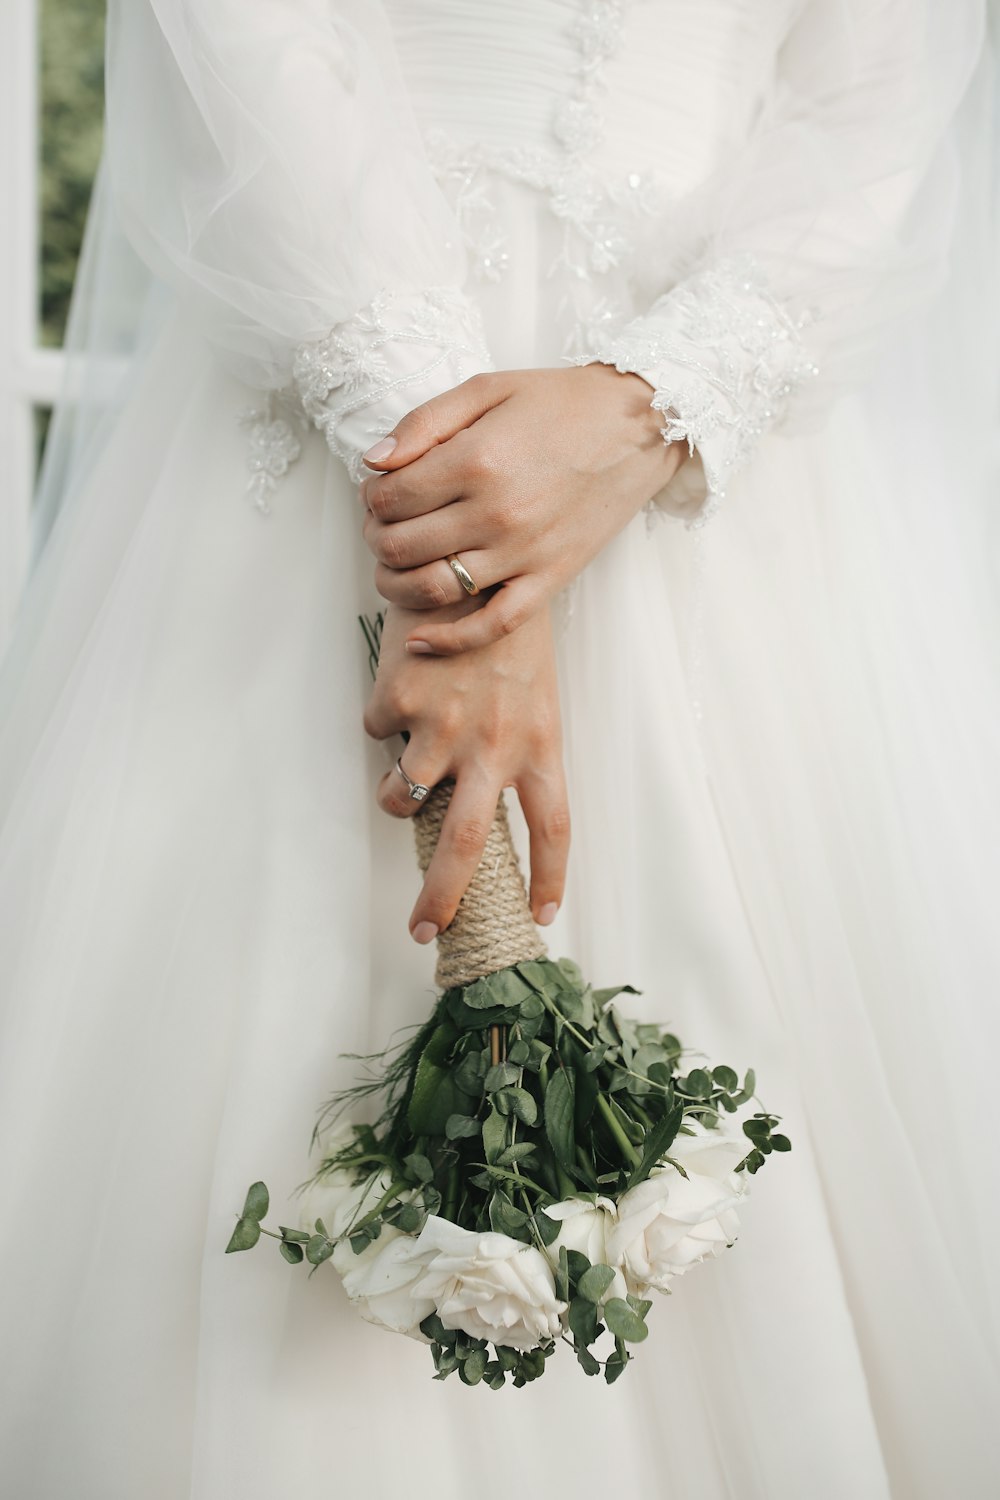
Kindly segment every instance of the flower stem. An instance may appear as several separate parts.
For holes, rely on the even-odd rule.
[[[627,1164],[634,1168],[639,1164],[640,1157],[626,1135],[620,1123],[615,1116],[607,1097],[603,1094],[598,1094],[597,1105],[618,1145],[623,1157]]]

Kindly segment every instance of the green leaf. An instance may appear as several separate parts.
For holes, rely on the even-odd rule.
[[[269,1196],[267,1186],[262,1182],[256,1182],[249,1188],[241,1217],[245,1219],[255,1220],[259,1222],[266,1216],[269,1206]]]
[[[463,1003],[473,1010],[483,1011],[498,1007],[507,1009],[519,1007],[525,999],[532,995],[531,987],[521,976],[516,968],[509,968],[484,977],[465,988],[462,993]]]
[[[516,1238],[528,1221],[528,1215],[520,1209],[516,1208],[506,1193],[498,1190],[491,1196],[489,1207],[490,1225],[494,1232],[508,1235]]]
[[[434,1170],[429,1158],[421,1153],[412,1153],[404,1158],[403,1164],[409,1176],[416,1178],[418,1182],[423,1183],[431,1181],[434,1175]]]
[[[591,1266],[579,1280],[577,1287],[578,1294],[598,1306],[615,1277],[615,1273],[612,1267],[599,1263]]]
[[[241,1217],[237,1223],[224,1253],[228,1253],[249,1250],[257,1244],[261,1233],[259,1221],[252,1218]]]
[[[629,1293],[626,1298],[627,1302],[637,1314],[640,1317],[644,1319],[653,1305],[651,1300],[645,1299],[633,1294]]]
[[[681,1082],[684,1091],[698,1098],[709,1098],[713,1089],[712,1078],[704,1069],[695,1068]]]
[[[609,1385],[614,1383],[624,1371],[627,1361],[627,1355],[625,1359],[616,1353],[607,1359],[604,1369],[604,1378]]]
[[[628,1188],[633,1187],[646,1180],[655,1165],[663,1158],[675,1138],[683,1120],[683,1104],[677,1103],[662,1118],[646,1137],[639,1163],[628,1179]]]
[[[521,1004],[519,1008],[520,1016],[527,1021],[539,1020],[543,1015],[546,1008],[543,1001],[535,994],[530,994]]]
[[[448,1118],[454,1113],[462,1112],[465,1095],[457,1088],[451,1070],[445,1065],[459,1033],[450,1023],[445,1022],[436,1027],[418,1062],[407,1111],[407,1122],[414,1136],[443,1135]]]
[[[720,1087],[731,1093],[737,1090],[739,1082],[737,1072],[727,1065],[718,1065],[712,1069],[712,1076],[715,1083]]]
[[[301,1230],[279,1225],[280,1232],[284,1240],[291,1242],[306,1243],[310,1237],[309,1233]]]
[[[572,1174],[576,1169],[574,1113],[575,1109],[575,1092],[573,1075],[564,1068],[558,1068],[550,1080],[544,1097],[544,1117],[546,1134],[559,1164]]]
[[[532,1126],[537,1123],[537,1105],[532,1095],[525,1089],[508,1087],[499,1092],[496,1097],[496,1103],[503,1108],[505,1113],[512,1113],[521,1121],[527,1125]]]
[[[475,1385],[482,1379],[486,1369],[487,1361],[487,1353],[485,1348],[476,1348],[467,1357],[462,1367],[461,1374],[466,1384]]]
[[[521,1067],[527,1062],[530,1054],[530,1044],[522,1039],[513,1041],[508,1049],[508,1061],[516,1066]]]
[[[309,1240],[305,1251],[306,1257],[312,1265],[318,1265],[329,1259],[334,1249],[333,1241],[323,1235],[316,1235]]]
[[[648,1335],[648,1328],[642,1317],[622,1298],[611,1298],[605,1304],[601,1312],[610,1331],[623,1340],[634,1343],[644,1341]]]
[[[414,1203],[407,1203],[402,1206],[396,1218],[396,1225],[401,1232],[411,1234],[416,1232],[423,1227],[426,1216],[422,1210]]]
[[[743,1133],[758,1146],[762,1140],[766,1140],[770,1134],[770,1123],[765,1119],[752,1118],[743,1122]]]
[[[567,1250],[568,1271],[571,1284],[575,1287],[592,1265],[587,1256],[580,1252],[573,1250]]]
[[[534,1222],[543,1245],[547,1248],[552,1245],[557,1238],[561,1228],[561,1224],[547,1215],[544,1211],[537,1211],[534,1216]]]
[[[576,1352],[578,1361],[585,1373],[589,1376],[599,1375],[601,1371],[600,1361],[585,1347],[578,1347]]]
[[[495,1108],[491,1108],[490,1113],[482,1127],[483,1142],[487,1163],[491,1164],[495,1163],[507,1144],[508,1130],[507,1121]]]
[[[792,1150],[792,1142],[786,1135],[780,1133],[776,1134],[772,1134],[770,1138],[770,1143],[773,1149],[780,1152],[787,1152]]]
[[[529,1141],[525,1142],[518,1142],[505,1148],[497,1160],[496,1165],[502,1167],[510,1167],[516,1162],[524,1160],[538,1150],[536,1145]]]
[[[565,1245],[559,1248],[558,1264],[556,1270],[556,1292],[558,1300],[568,1303],[570,1296],[570,1284],[568,1264],[568,1254]]]
[[[583,1297],[577,1295],[570,1303],[568,1313],[568,1321],[570,1329],[574,1335],[578,1345],[586,1346],[597,1340],[598,1310],[594,1303]]]
[[[484,1088],[487,1093],[494,1093],[500,1089],[510,1085],[516,1085],[520,1078],[520,1069],[509,1062],[503,1062],[491,1066],[487,1072],[484,1084]]]
[[[292,1243],[282,1240],[280,1243],[279,1248],[282,1255],[290,1264],[297,1264],[302,1262],[304,1258],[304,1252],[301,1244],[297,1243]]]
[[[475,1136],[480,1133],[481,1125],[479,1121],[471,1116],[457,1113],[450,1116],[446,1122],[445,1129],[445,1137],[450,1140]]]

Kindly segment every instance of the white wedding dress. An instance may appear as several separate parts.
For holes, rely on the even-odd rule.
[[[515,1488],[701,1500],[985,1500],[1000,1493],[995,1078],[1000,1050],[1000,706],[995,522],[986,502],[998,366],[985,211],[991,100],[977,5],[959,0],[282,0],[111,0],[107,177],[76,314],[92,356],[48,471],[38,558],[0,681],[0,1351],[0,1490],[19,1500],[258,1500],[276,1493],[507,1497]],[[696,447],[680,476],[559,601],[559,649],[574,833],[569,893],[550,941],[598,982],[638,984],[636,1006],[718,1060],[756,1068],[764,1104],[781,1113],[795,1149],[755,1177],[738,1245],[658,1302],[636,1363],[612,1390],[559,1358],[539,1385],[504,1397],[433,1381],[426,1350],[360,1322],[328,1267],[310,1279],[269,1251],[222,1254],[249,1182],[269,1183],[277,1222],[290,1222],[318,1106],[352,1071],[340,1054],[376,1049],[431,1005],[431,958],[405,935],[417,878],[410,830],[374,810],[373,783],[388,759],[361,731],[369,668],[357,615],[378,609],[354,494],[359,454],[413,405],[482,368],[557,365],[567,357],[599,357],[647,375],[671,435]],[[115,213],[156,281],[137,335],[138,261],[118,275]],[[136,350],[101,422],[72,419],[101,405],[95,373],[128,344]]]

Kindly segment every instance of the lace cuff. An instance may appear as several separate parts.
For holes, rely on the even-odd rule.
[[[692,276],[656,302],[648,314],[633,320],[615,335],[591,340],[592,352],[576,357],[574,363],[602,362],[641,376],[655,391],[650,404],[666,417],[662,432],[665,442],[686,441],[693,458],[652,502],[656,507],[683,518],[689,528],[703,525],[720,505],[730,478],[751,455],[762,435],[780,420],[790,395],[806,378],[817,373],[802,344],[800,333],[806,319],[793,320],[768,292],[759,274],[745,263],[727,261]]]
[[[366,474],[360,457],[380,438],[386,435],[409,410],[477,373],[492,369],[478,307],[455,288],[432,288],[416,293],[382,292],[348,321],[339,325],[321,340],[300,345],[293,360],[293,383],[305,412],[323,433],[331,450],[343,460],[356,483]]]

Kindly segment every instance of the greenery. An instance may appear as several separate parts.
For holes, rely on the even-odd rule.
[[[104,0],[42,0],[39,14],[41,78],[41,259],[40,318],[42,343],[61,345],[92,185],[101,149],[103,116]]]
[[[329,1100],[314,1130],[314,1140],[348,1108],[375,1098],[381,1107],[373,1125],[355,1125],[346,1145],[324,1161],[314,1180],[343,1172],[359,1184],[383,1173],[389,1185],[372,1208],[343,1235],[359,1255],[388,1224],[415,1236],[432,1214],[479,1233],[491,1230],[546,1251],[557,1240],[561,1226],[545,1209],[571,1198],[621,1197],[666,1162],[688,1175],[669,1150],[690,1117],[711,1128],[750,1101],[756,1088],[752,1069],[742,1079],[728,1066],[683,1068],[681,1043],[670,1031],[624,1018],[614,1001],[630,987],[593,991],[572,961],[543,959],[518,965],[442,995],[429,1021],[394,1053],[365,1059],[369,1076]],[[631,1357],[626,1346],[646,1339],[649,1302],[636,1296],[605,1298],[615,1272],[561,1245],[556,1276],[557,1296],[569,1304],[567,1341],[585,1372],[616,1380]],[[457,1372],[465,1384],[522,1385],[542,1374],[555,1342],[521,1354],[447,1329],[436,1315],[420,1325],[430,1344],[438,1379]],[[312,1234],[297,1229],[261,1230],[268,1203],[267,1188],[258,1182],[252,1187],[226,1251],[249,1250],[264,1233],[278,1239],[284,1259],[317,1267],[333,1254],[336,1242],[319,1219]],[[755,1173],[771,1153],[792,1149],[787,1136],[774,1131],[779,1117],[762,1110],[742,1123],[748,1150],[737,1170]],[[602,1363],[590,1349],[605,1329],[615,1338],[615,1353]]]

